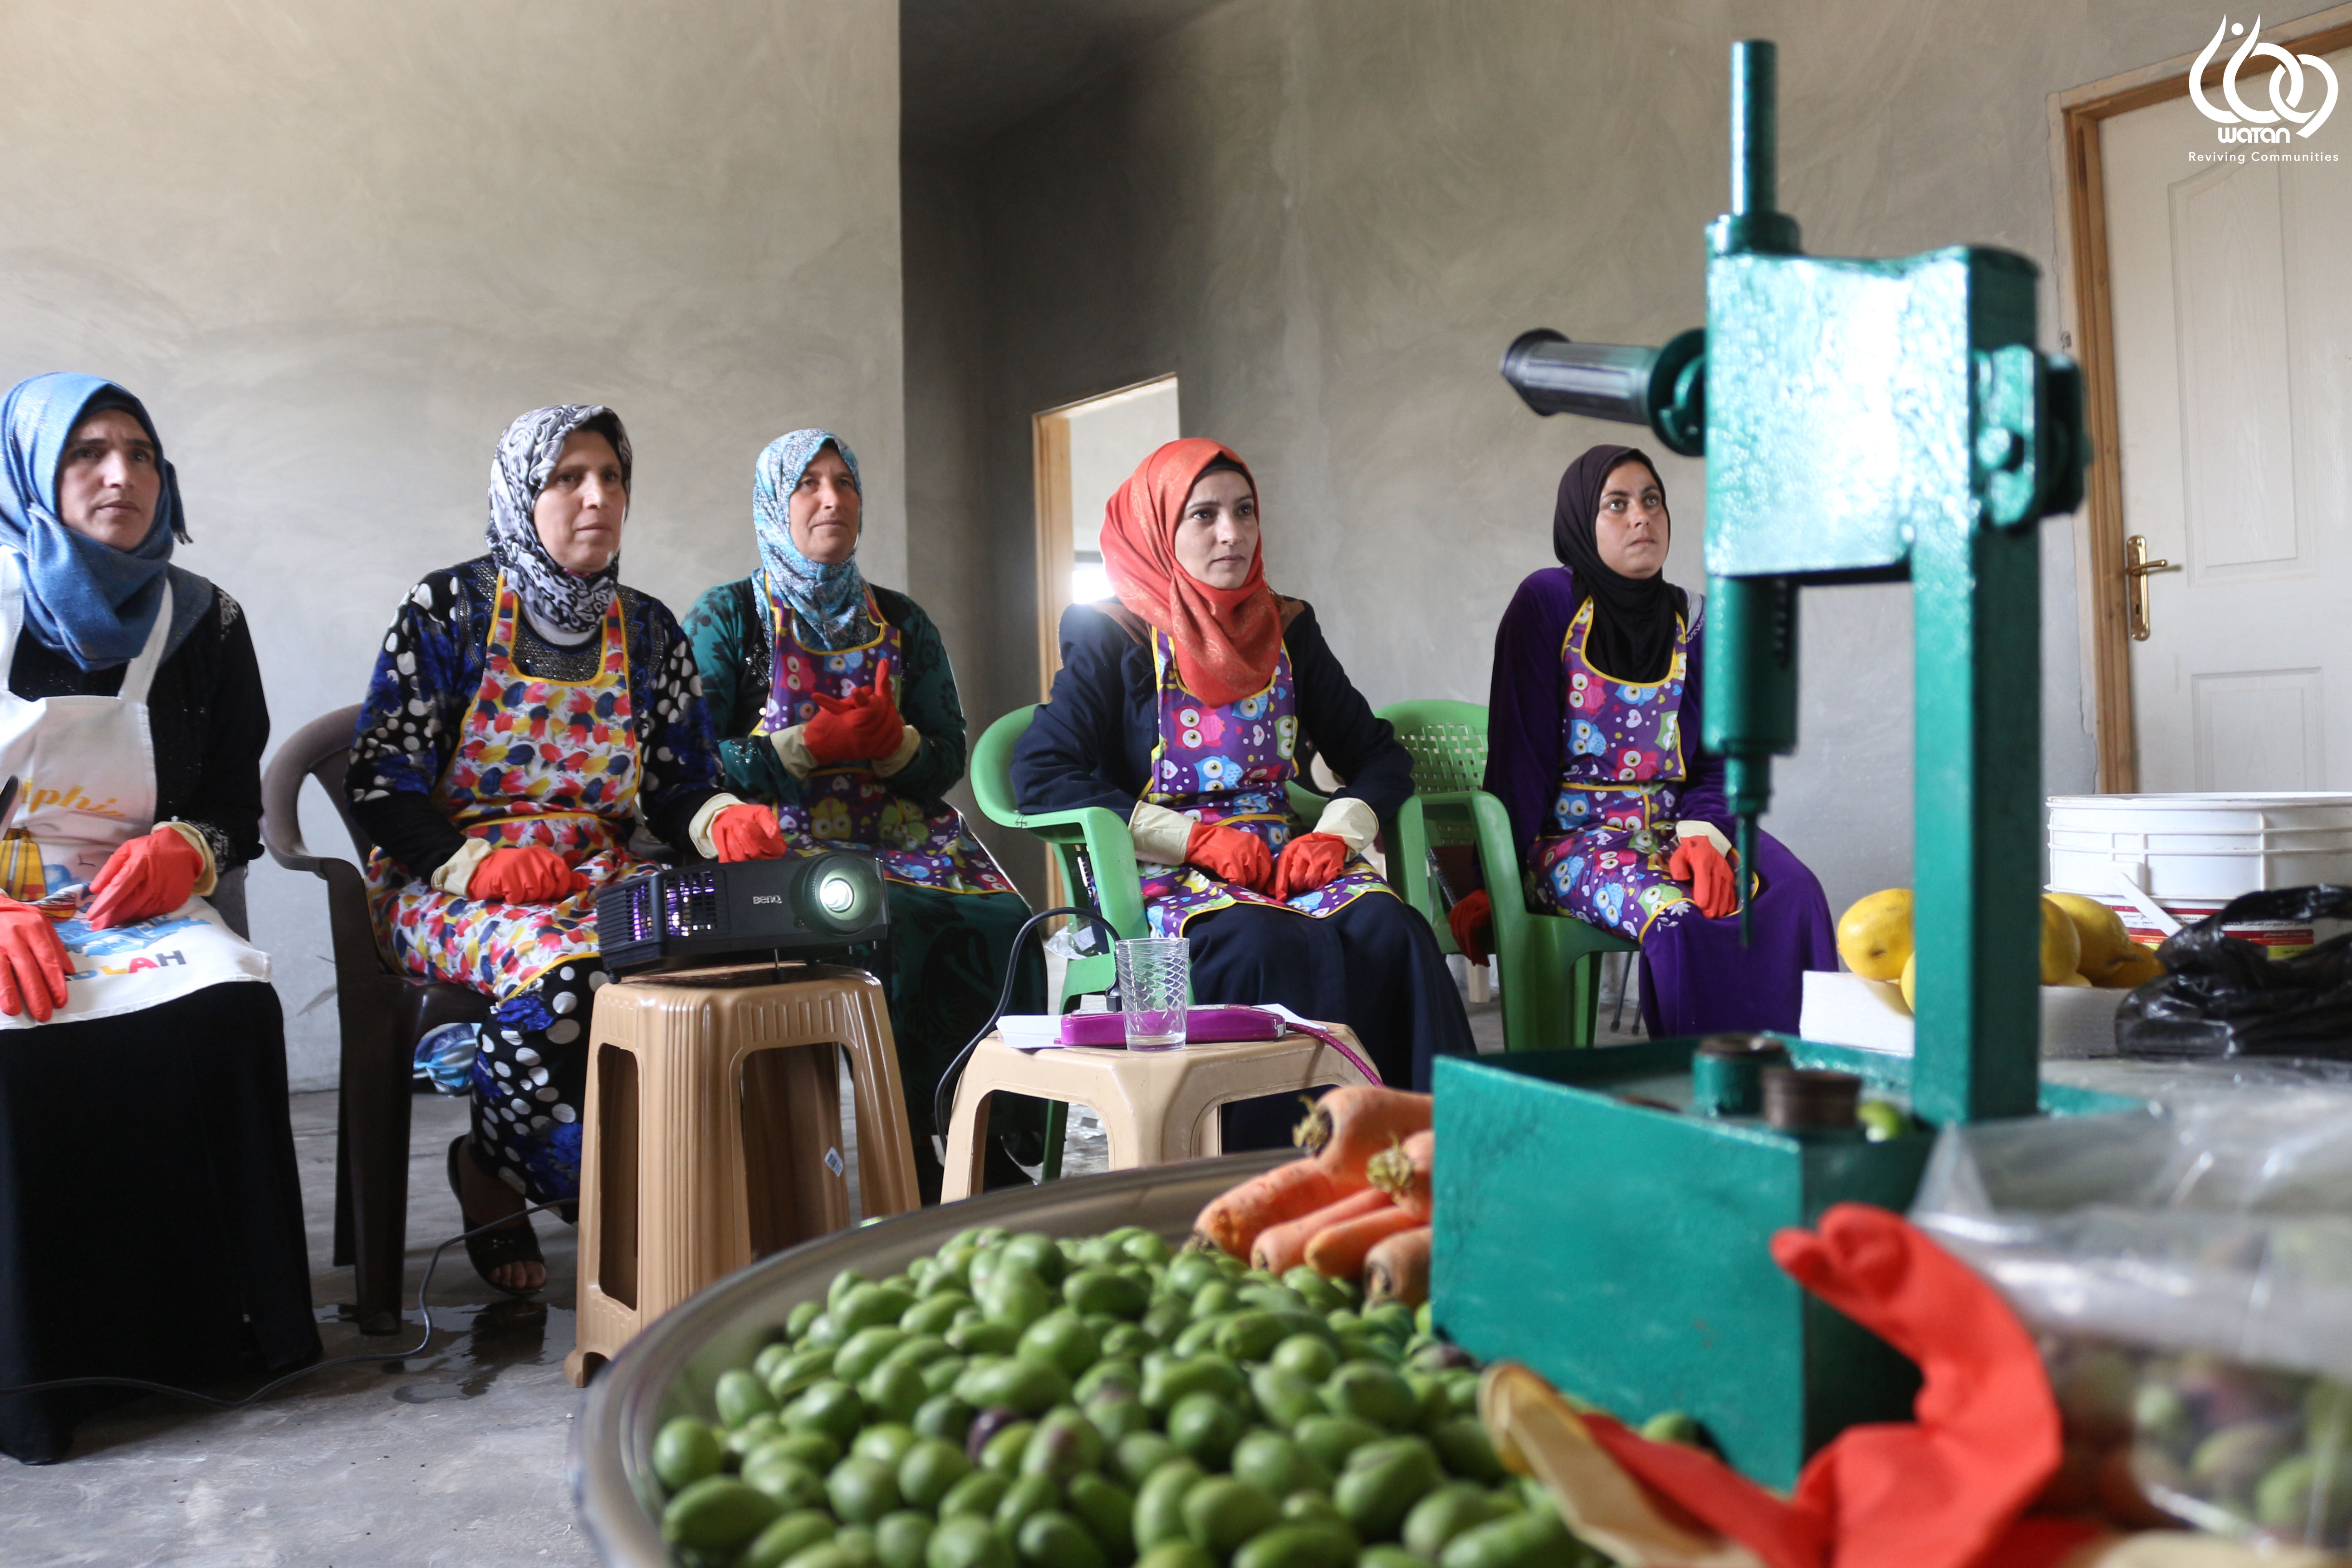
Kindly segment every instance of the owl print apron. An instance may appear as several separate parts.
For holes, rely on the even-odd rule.
[[[1153,631],[1159,736],[1145,799],[1202,823],[1238,829],[1259,838],[1275,857],[1301,829],[1284,786],[1297,773],[1297,719],[1295,679],[1287,650],[1279,652],[1269,685],[1255,695],[1222,706],[1204,702],[1183,688],[1171,638]],[[1242,904],[1286,909],[1315,918],[1328,917],[1368,893],[1393,894],[1379,873],[1362,856],[1353,856],[1333,881],[1285,901],[1244,887],[1234,886],[1198,866],[1139,865],[1147,915],[1154,935],[1175,936],[1192,918]]]

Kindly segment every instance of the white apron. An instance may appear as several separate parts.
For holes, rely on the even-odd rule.
[[[92,879],[117,847],[155,827],[156,784],[146,699],[168,637],[173,609],[168,579],[152,633],[140,655],[124,670],[119,695],[24,700],[8,688],[24,616],[22,563],[14,551],[0,551],[0,779],[13,773],[21,782],[16,808],[4,826],[26,829],[37,846],[50,891]],[[268,957],[232,931],[204,899],[193,897],[173,912],[128,925],[93,931],[78,913],[57,926],[72,966],[67,1005],[52,1013],[57,1023],[134,1013],[220,983],[268,980]],[[37,1026],[28,1012],[0,1019],[0,1028]]]

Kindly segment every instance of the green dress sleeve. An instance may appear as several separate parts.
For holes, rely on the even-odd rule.
[[[887,781],[893,795],[931,806],[964,775],[968,757],[966,723],[953,674],[941,637],[928,615],[905,595],[890,595],[893,603],[882,605],[887,617],[898,627],[903,665],[899,702],[900,717],[921,734],[921,742],[912,761]]]
[[[767,694],[765,678],[752,679],[751,655],[763,644],[748,617],[756,603],[745,580],[712,587],[695,603],[684,625],[693,650],[704,700],[718,734],[723,787],[749,800],[770,804],[796,804],[802,799],[801,783],[785,769],[766,738],[753,735]]]

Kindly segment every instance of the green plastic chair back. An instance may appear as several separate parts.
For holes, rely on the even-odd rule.
[[[1482,705],[1447,700],[1417,700],[1379,709],[1412,757],[1415,792],[1385,831],[1391,849],[1391,879],[1403,899],[1429,921],[1444,952],[1457,952],[1444,917],[1450,905],[1432,873],[1434,847],[1475,845],[1494,910],[1493,931],[1499,973],[1506,1048],[1513,1051],[1591,1046],[1596,1033],[1601,958],[1604,953],[1634,951],[1636,944],[1570,917],[1530,912],[1526,906],[1509,820],[1500,800],[1481,789],[1486,759],[1486,710]]]

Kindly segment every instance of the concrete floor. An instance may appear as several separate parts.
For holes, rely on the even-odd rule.
[[[0,1568],[370,1568],[375,1565],[593,1564],[594,1556],[576,1523],[563,1468],[569,1426],[580,1401],[562,1368],[573,1340],[574,1247],[572,1229],[546,1215],[535,1219],[551,1276],[541,1300],[509,1300],[479,1281],[457,1246],[445,1253],[431,1283],[434,1331],[424,1352],[404,1361],[371,1361],[317,1373],[258,1406],[229,1415],[151,1398],[83,1425],[69,1459],[55,1466],[0,1468]],[[414,1341],[422,1325],[413,1310],[403,1340],[365,1339],[342,1320],[351,1271],[324,1266],[331,1258],[335,1100],[331,1091],[294,1096],[293,1121],[306,1202],[317,1313],[327,1355],[380,1354]],[[461,1227],[445,1177],[446,1145],[465,1128],[464,1102],[434,1094],[415,1099],[406,1295],[412,1301],[435,1244]],[[1065,1170],[1077,1175],[1105,1164],[1100,1124],[1082,1110],[1073,1118]],[[1470,1009],[1481,1049],[1500,1048],[1500,1010],[1491,1002]]]

